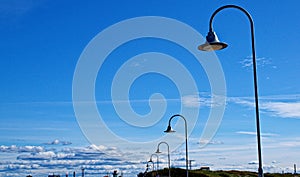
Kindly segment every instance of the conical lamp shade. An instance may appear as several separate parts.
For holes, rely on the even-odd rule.
[[[220,42],[216,34],[214,33],[216,32],[211,31],[209,32],[208,33],[206,37],[206,42],[203,44],[199,46],[198,47],[199,50],[205,51],[209,51],[220,50],[226,48],[228,45],[226,43]]]
[[[157,151],[154,153],[161,153],[161,152],[158,148]]]
[[[168,133],[174,132],[176,131],[172,129],[170,125],[169,125],[165,131],[163,132]]]

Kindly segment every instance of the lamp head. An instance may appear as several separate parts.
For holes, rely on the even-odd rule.
[[[176,132],[176,131],[172,129],[170,125],[168,125],[167,129],[163,132],[168,133]]]
[[[153,162],[151,157],[150,160],[148,162],[152,163]]]
[[[161,153],[161,151],[159,149],[159,147],[155,153]]]
[[[206,42],[203,44],[199,46],[198,47],[199,50],[206,51],[220,50],[226,48],[228,45],[226,43],[220,42],[217,36],[214,31],[209,31],[206,37]]]

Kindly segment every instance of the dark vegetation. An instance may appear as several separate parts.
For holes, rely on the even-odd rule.
[[[242,171],[238,171],[234,170],[230,171],[217,171],[203,170],[197,169],[195,170],[190,170],[189,173],[189,177],[258,177],[258,175],[256,172]],[[295,174],[289,173],[283,173],[285,174],[279,173],[264,173],[264,177],[300,177],[300,174],[299,176]],[[184,177],[186,176],[186,172],[185,169],[176,168],[172,168],[171,171],[171,177]],[[142,173],[141,173],[136,176],[141,177],[155,177],[157,173],[155,170],[154,172]],[[163,170],[159,170],[158,173],[160,176],[161,177],[168,177],[168,169],[161,169]]]

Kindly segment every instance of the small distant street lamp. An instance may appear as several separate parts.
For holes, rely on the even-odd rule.
[[[163,142],[161,142],[158,144],[156,153],[161,153],[160,149],[159,151],[159,146],[162,144],[166,144],[167,145],[168,159],[168,168],[169,172],[168,176],[171,177],[170,173],[171,175],[170,170],[170,155],[169,146],[167,142],[161,141]]]
[[[187,124],[186,120],[183,116],[179,114],[177,114],[173,115],[169,120],[169,123],[167,128],[168,129],[163,132],[168,133],[174,132],[176,131],[172,129],[171,126],[171,122],[174,117],[180,117],[184,120],[185,124],[185,136],[186,152],[186,177],[188,177],[188,161],[189,163],[188,158],[188,148],[187,133]]]
[[[82,169],[82,177],[84,177],[84,170],[86,169],[82,168],[81,171]]]
[[[156,156],[157,161],[157,165],[156,169],[158,172],[159,168],[159,158],[157,154],[151,154],[149,162],[153,162],[152,157],[155,156]]]
[[[152,161],[148,161],[146,166],[148,170],[149,168],[149,163],[152,163],[152,172],[154,172],[154,162]]]
[[[253,72],[254,84],[255,104],[256,120],[257,142],[258,154],[259,166],[258,171],[259,177],[263,177],[262,161],[261,148],[260,127],[259,111],[258,96],[258,90],[256,66],[255,41],[254,32],[254,23],[252,18],[250,14],[244,9],[238,6],[234,5],[226,5],[217,9],[212,15],[209,22],[209,31],[206,37],[206,43],[199,46],[198,49],[204,51],[220,50],[226,48],[228,44],[219,41],[214,31],[213,32],[212,22],[214,18],[217,13],[224,9],[231,8],[237,9],[243,12],[248,18],[250,22],[252,52]]]
[[[192,169],[192,162],[196,160],[189,160],[189,165],[191,171]]]

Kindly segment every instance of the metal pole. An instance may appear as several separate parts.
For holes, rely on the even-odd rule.
[[[163,143],[167,145],[168,158],[168,162],[169,174],[168,173],[169,177],[171,177],[170,168],[170,157],[169,146],[170,145],[166,142],[163,141],[159,143],[157,147],[157,152],[159,152],[159,146]]]
[[[152,160],[152,156],[155,155],[157,159],[157,168],[156,169],[158,172],[159,168],[159,158],[157,154],[151,154],[150,159],[151,160]]]
[[[261,146],[260,124],[259,112],[258,93],[257,75],[256,66],[256,59],[255,46],[254,27],[254,23],[252,18],[250,14],[244,9],[238,6],[234,5],[226,5],[217,9],[212,15],[210,19],[209,26],[209,30],[212,31],[213,31],[212,24],[213,19],[216,14],[222,10],[228,8],[234,8],[239,10],[243,12],[248,18],[250,22],[251,38],[252,55],[253,69],[254,89],[255,105],[256,123],[257,139],[258,159],[259,163],[258,172],[259,177],[263,177],[262,159]]]
[[[188,177],[188,173],[189,175],[188,170],[188,142],[187,138],[188,140],[187,135],[187,122],[185,118],[183,118],[185,117],[179,114],[176,114],[172,116],[169,120],[169,127],[171,123],[171,121],[174,117],[178,117],[177,116],[182,118],[184,120],[185,126],[185,140],[186,156],[186,177]]]

